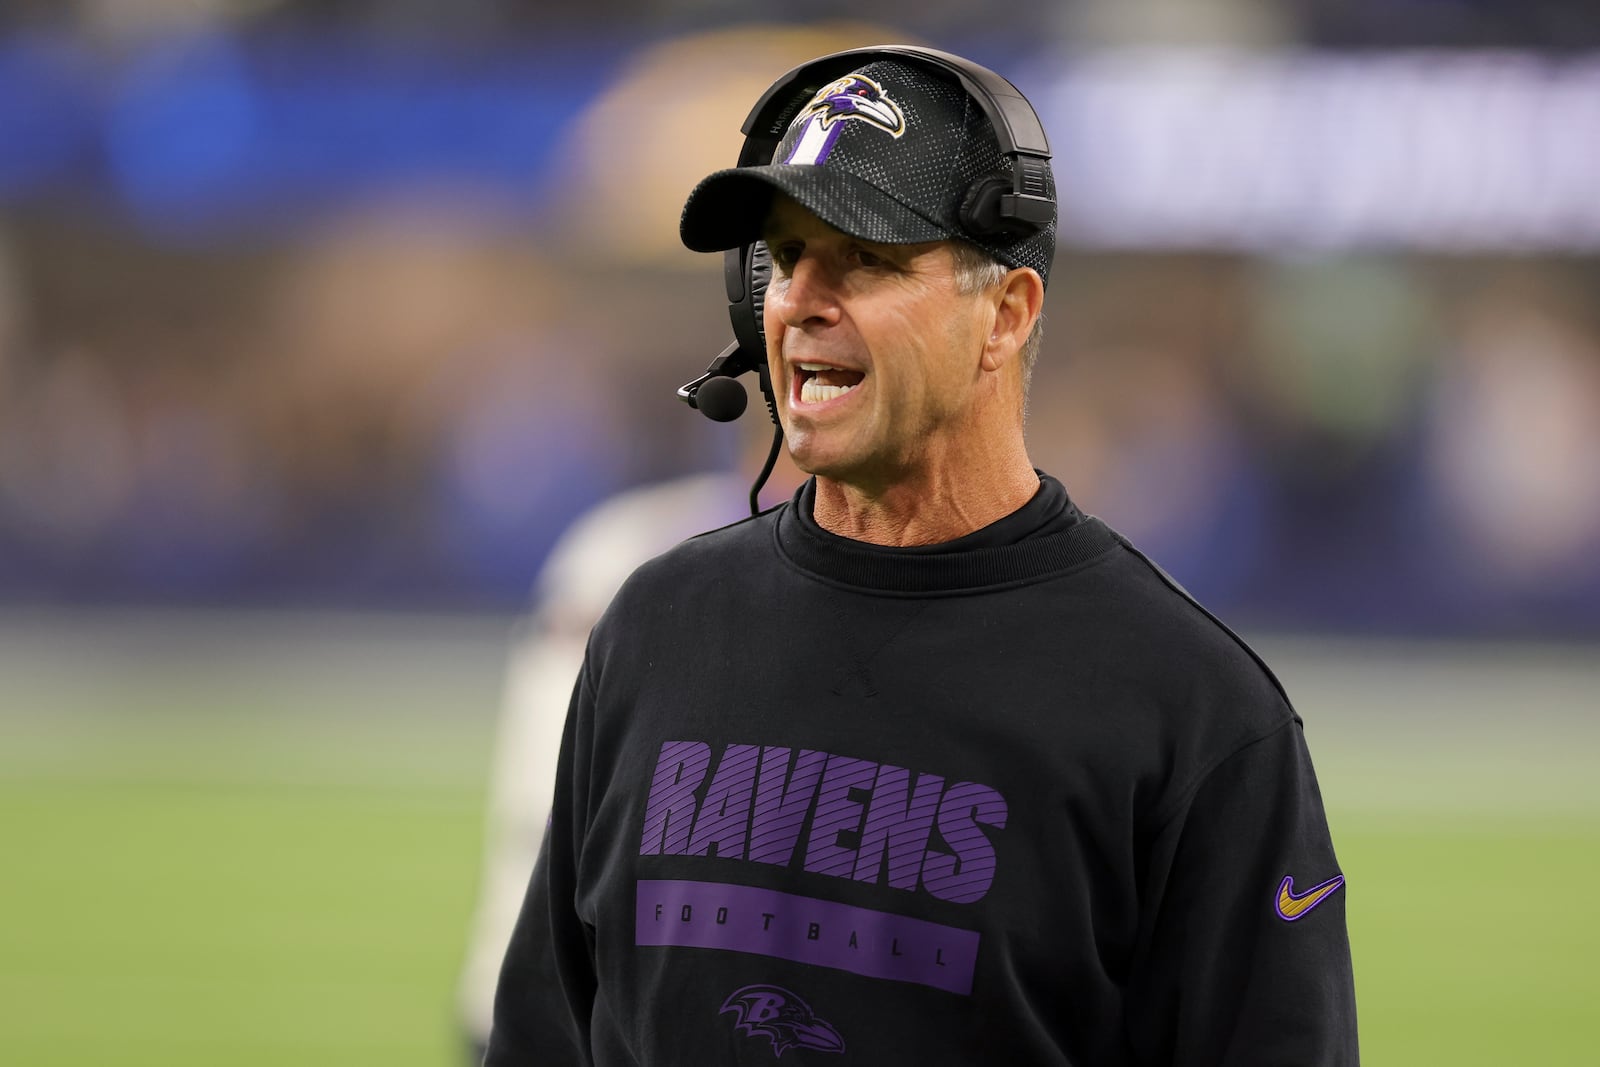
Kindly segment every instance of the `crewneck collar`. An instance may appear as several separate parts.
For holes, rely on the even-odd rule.
[[[879,546],[830,533],[817,525],[814,518],[815,480],[808,480],[780,511],[774,531],[780,552],[795,566],[818,577],[849,586],[886,593],[923,594],[968,591],[1035,580],[1083,563],[1115,545],[1116,537],[1100,520],[1085,515],[1074,505],[1059,481],[1040,472],[1040,488],[1024,506],[991,524],[955,540],[933,545],[902,547]]]

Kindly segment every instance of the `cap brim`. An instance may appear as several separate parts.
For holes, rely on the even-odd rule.
[[[786,194],[833,227],[852,236],[885,244],[904,244],[950,239],[953,235],[864,180],[847,173],[817,165],[771,164],[718,171],[702,180],[689,195],[680,222],[680,236],[685,246],[697,252],[716,252],[752,243],[760,238],[775,189]]]

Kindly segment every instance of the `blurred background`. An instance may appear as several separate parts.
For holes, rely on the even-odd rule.
[[[1035,102],[1054,146],[1063,226],[1028,423],[1032,457],[1266,651],[1305,715],[1345,870],[1369,1063],[1586,1063],[1600,929],[1566,891],[1600,873],[1600,7],[1582,0],[1015,0],[1001,14],[951,0],[795,4],[722,0],[6,0],[0,7],[0,832],[0,1063],[465,1063],[454,990],[478,877],[484,795],[507,652],[540,566],[573,520],[618,491],[739,463],[740,429],[709,424],[671,396],[726,343],[719,260],[678,246],[676,214],[696,179],[736,158],[744,113],[778,73],[828,50],[897,40],[955,50],[1008,75]]]

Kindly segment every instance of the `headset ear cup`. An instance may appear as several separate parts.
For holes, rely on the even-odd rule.
[[[749,260],[747,284],[753,316],[753,336],[757,343],[752,355],[757,361],[758,380],[774,425],[778,424],[775,396],[766,355],[766,344],[763,318],[765,297],[772,275],[772,262],[769,249],[764,241],[758,241],[752,246]]]
[[[766,363],[762,310],[766,288],[770,280],[771,264],[764,242],[728,250],[726,266],[730,296],[729,314],[734,337],[739,347],[737,363],[731,372],[737,374],[762,368]]]
[[[764,368],[765,364],[764,299],[772,276],[772,261],[765,241],[758,241],[752,246],[748,270],[748,290],[751,296],[755,335],[760,343],[758,350]]]
[[[772,263],[766,243],[758,240],[755,244],[729,249],[725,259],[725,278],[730,296],[729,313],[736,344],[734,355],[721,373],[736,375],[752,370],[756,372],[770,413],[777,423],[776,408],[767,362],[763,319],[764,299],[772,274]]]

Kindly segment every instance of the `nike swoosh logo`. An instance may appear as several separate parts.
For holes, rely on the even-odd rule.
[[[1345,881],[1344,875],[1338,875],[1300,895],[1293,893],[1293,876],[1286,876],[1280,884],[1277,895],[1276,909],[1278,916],[1286,921],[1294,921],[1303,917],[1342,886]]]

